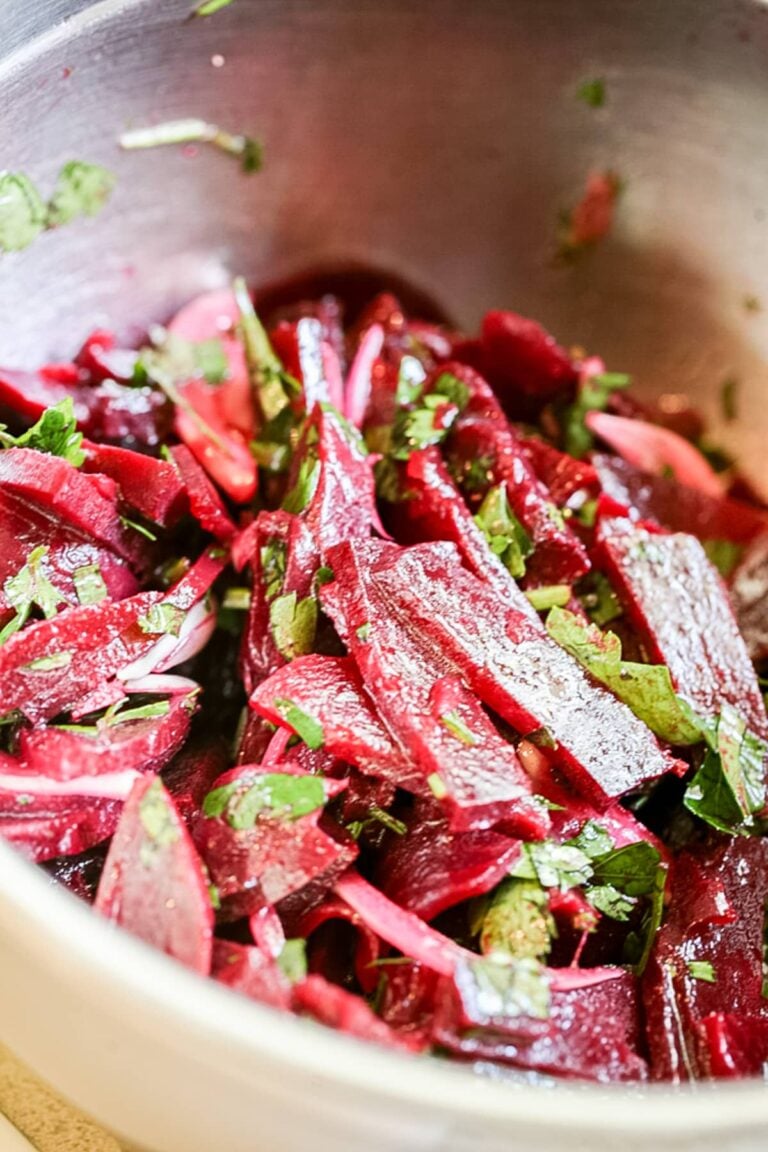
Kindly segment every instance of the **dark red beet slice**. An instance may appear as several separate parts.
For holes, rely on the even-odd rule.
[[[520,843],[494,831],[455,833],[450,830],[447,819],[435,802],[426,801],[418,804],[407,821],[408,831],[404,837],[391,837],[378,865],[377,880],[384,893],[398,905],[428,921],[449,907],[490,891],[509,873],[520,854]]]
[[[162,593],[147,592],[116,603],[108,601],[65,610],[52,619],[32,623],[10,637],[0,650],[0,714],[5,715],[18,709],[34,723],[76,706],[81,697],[88,694],[151,646],[157,638],[143,631],[137,621],[162,600]]]
[[[436,994],[440,978],[428,968],[418,963],[403,963],[384,967],[383,972],[383,989],[380,995],[379,1010],[381,1018],[398,1033],[412,1036],[426,1047],[431,1042],[432,1024]]]
[[[533,583],[543,585],[574,582],[589,570],[590,562],[584,547],[565,522],[549,491],[536,476],[523,446],[510,426],[494,420],[478,418],[460,418],[451,434],[448,451],[452,467],[460,476],[482,460],[487,481],[485,489],[504,482],[510,507],[532,539],[535,550],[526,562],[527,573]]]
[[[306,316],[295,322],[283,322],[269,334],[273,347],[286,370],[302,383],[304,404],[307,411],[311,411],[316,402],[333,402],[326,374],[326,365],[323,352],[325,337],[323,324],[317,318]]]
[[[701,540],[718,539],[745,544],[768,529],[768,513],[754,506],[726,497],[715,498],[683,485],[673,477],[652,475],[643,472],[615,456],[597,454],[591,458],[604,493],[619,503],[632,509],[640,519],[654,520],[670,531],[691,533]]]
[[[576,492],[583,492],[592,497],[596,496],[600,483],[596,469],[588,462],[576,459],[554,448],[544,440],[524,437],[520,439],[521,446],[537,477],[548,490],[552,502],[559,507],[564,507]]]
[[[100,730],[97,734],[91,735],[55,727],[43,727],[21,730],[19,737],[19,753],[29,769],[55,780],[67,780],[86,775],[99,775],[131,769],[142,771],[160,771],[180,749],[188,734],[195,703],[194,697],[179,695],[167,700],[168,712],[162,716],[123,722]]]
[[[539,618],[522,591],[490,547],[450,476],[438,450],[433,448],[412,453],[406,467],[408,498],[396,507],[409,527],[408,542],[447,540],[455,543],[466,566],[495,590],[502,604],[514,606],[538,624]]]
[[[202,819],[196,832],[196,838],[223,903],[231,897],[246,897],[238,902],[239,909],[256,899],[258,904],[248,908],[249,914],[264,901],[275,903],[315,880],[323,879],[329,886],[356,856],[357,850],[351,839],[341,842],[332,838],[318,823],[322,810],[318,808],[294,819],[270,814],[268,809],[256,812],[251,826],[233,827],[226,814]],[[244,791],[270,772],[308,778],[309,774],[298,772],[290,764],[241,766],[226,773],[215,782],[215,790],[239,783]],[[326,800],[335,796],[345,788],[343,781],[326,779],[321,782]]]
[[[366,692],[359,672],[353,659],[311,655],[294,659],[256,687],[249,704],[270,722],[291,728],[283,712],[275,705],[276,700],[289,700],[303,712],[315,718],[323,729],[325,750],[358,768],[361,772],[381,776],[399,786],[422,793],[425,789],[424,775],[411,763],[386,729]]]
[[[148,519],[164,527],[176,522],[184,511],[185,501],[184,486],[172,464],[128,449],[85,441],[83,447],[86,457],[83,467],[84,472],[102,474],[110,477],[117,484],[123,501]]]
[[[217,939],[214,943],[211,975],[218,981],[236,992],[255,1000],[283,1010],[290,1010],[292,998],[292,986],[274,959],[257,947],[243,945]]]
[[[501,825],[525,839],[541,839],[550,827],[545,808],[532,794],[530,782],[517,759],[513,747],[500,737],[474,697],[462,686],[453,663],[423,646],[415,628],[411,629],[402,613],[392,612],[393,600],[379,594],[371,579],[369,564],[347,543],[331,553],[336,580],[320,589],[322,603],[356,660],[366,686],[383,720],[420,768],[425,779],[435,780],[455,832]]]
[[[503,997],[491,994],[486,984],[480,985],[472,964],[459,964],[453,977],[442,980],[438,989],[433,1034],[435,1041],[455,1054],[470,1059],[485,1059],[543,1073],[602,1082],[644,1080],[647,1076],[647,1066],[639,1052],[639,1026],[636,979],[624,970],[606,970],[612,978],[566,991],[552,987],[549,1019],[543,1020],[523,1015],[505,1015]],[[577,974],[588,979],[592,973],[585,971]],[[558,970],[550,970],[550,977],[557,977]]]
[[[548,400],[558,393],[569,392],[577,383],[578,371],[569,355],[539,323],[510,311],[489,311],[483,319],[480,338],[482,363],[490,381],[503,403],[509,400],[513,401],[516,393]]]
[[[762,993],[763,975],[762,969],[764,912],[768,898],[768,844],[760,839],[735,838],[719,841],[693,853],[685,853],[675,860],[667,921],[659,931],[642,983],[648,1045],[654,1078],[679,1081],[721,1074],[720,1029],[716,1023],[704,1024],[705,1018],[723,1013],[768,1023],[768,1013]],[[694,964],[711,964],[711,981],[698,974]]]
[[[768,1057],[768,1018],[740,1016],[732,1013],[714,1013],[702,1019],[700,1027],[708,1052],[708,1072],[713,1078],[762,1077]]]
[[[758,682],[721,578],[695,537],[685,534],[664,535],[652,533],[626,519],[610,518],[600,520],[597,539],[603,562],[653,659],[667,665],[676,690],[701,714],[715,717],[726,702],[734,706],[757,735],[768,737],[768,720]]]
[[[31,372],[22,370],[0,368],[0,406],[9,410],[16,417],[32,423],[38,420],[46,408],[54,406],[70,396],[76,401],[78,390],[46,377],[42,372]],[[75,402],[75,410],[80,421],[86,410]]]
[[[313,934],[324,925],[335,921],[343,921],[351,925],[357,932],[357,944],[354,954],[354,968],[356,977],[365,994],[373,993],[378,985],[380,972],[377,963],[382,953],[382,941],[365,923],[361,916],[341,899],[329,898],[306,912],[301,918],[296,929],[296,934],[308,941]],[[324,963],[319,966],[320,970],[333,967],[333,956],[322,957]],[[310,963],[312,968],[316,968],[316,956],[314,948],[310,948]]]
[[[229,761],[229,752],[222,738],[211,737],[202,741],[194,740],[187,744],[163,772],[163,783],[172,796],[177,809],[190,826],[199,816],[203,801],[215,781],[224,771]]]
[[[236,528],[217,491],[192,453],[185,445],[177,445],[169,449],[182,484],[186,490],[190,511],[204,530],[209,532],[217,539],[226,544],[235,536]]]
[[[12,843],[24,855],[32,861],[41,862],[59,857],[80,854],[112,836],[117,826],[123,804],[119,800],[76,795],[36,794],[21,792],[16,788],[11,793],[0,789],[0,836]]]
[[[463,567],[445,546],[427,545],[398,550],[374,542],[358,542],[338,548],[330,562],[343,577],[354,563],[367,573],[366,579],[376,587],[389,612],[409,621],[408,627],[447,659],[454,660],[477,695],[524,735],[545,728],[555,743],[559,765],[575,786],[599,806],[675,768],[677,764],[661,747],[644,724],[611,694],[591,682],[579,665],[515,609],[501,610],[494,592]],[[327,601],[332,584],[322,590]]]
[[[293,989],[293,1009],[298,1013],[311,1016],[316,1020],[337,1030],[356,1037],[388,1046],[419,1052],[424,1046],[418,1038],[396,1032],[376,1016],[364,1000],[318,975],[310,975]]]
[[[62,524],[107,547],[139,569],[146,567],[147,557],[146,540],[121,522],[117,499],[117,487],[114,481],[103,475],[90,475],[79,470],[63,459],[29,449],[11,448],[0,453],[0,488],[4,495],[29,504],[58,523]]]
[[[213,911],[205,872],[191,838],[171,798],[158,778],[148,778],[137,782],[126,802],[106,860],[95,903],[96,909],[129,932],[204,975],[210,972],[213,934]]]

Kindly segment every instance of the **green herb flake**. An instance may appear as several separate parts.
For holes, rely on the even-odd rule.
[[[762,311],[762,305],[759,297],[753,294],[746,294],[742,299],[742,305],[745,311],[752,313],[756,313]]]
[[[611,835],[604,826],[593,820],[587,820],[577,835],[567,842],[570,846],[578,848],[591,860],[604,856],[612,852],[615,846]]]
[[[691,960],[687,962],[687,969],[690,976],[694,979],[709,983],[717,983],[717,977],[713,964],[709,961]]]
[[[407,835],[408,829],[407,825],[379,806],[372,805],[365,819],[354,821],[346,826],[347,830],[354,840],[358,840],[364,831],[373,826],[378,825],[399,836]]]
[[[73,654],[71,651],[62,651],[48,656],[39,658],[22,667],[22,671],[29,673],[45,673],[60,670],[72,664]]]
[[[177,606],[167,602],[161,602],[151,606],[146,614],[138,618],[137,622],[142,632],[152,635],[170,635],[178,638],[187,613]]]
[[[109,595],[99,564],[95,563],[77,568],[73,573],[73,582],[78,600],[81,605],[100,603]]]
[[[102,210],[114,190],[116,180],[114,174],[99,165],[78,161],[71,161],[63,166],[58,176],[56,186],[48,206],[48,227],[57,227],[67,223],[79,216],[95,216]]]
[[[38,608],[48,620],[55,616],[60,605],[66,604],[66,600],[48,579],[42,570],[42,563],[47,556],[49,549],[43,546],[34,549],[29,555],[26,563],[16,574],[5,581],[4,591],[7,602],[15,611],[16,615],[0,630],[0,645],[23,626],[29,618],[33,608]]]
[[[738,395],[740,388],[740,381],[733,376],[729,376],[722,382],[720,390],[720,397],[721,411],[724,419],[728,422],[732,422],[738,418]]]
[[[521,578],[525,573],[525,561],[534,549],[529,536],[510,508],[505,485],[502,483],[488,490],[474,519],[484,536],[491,550],[515,579]]]
[[[550,988],[546,970],[537,960],[529,958],[513,958],[502,954],[486,956],[470,962],[469,967],[477,989],[477,1000],[482,1006],[484,1015],[489,1018],[505,1018],[518,1016],[547,1019],[550,1011]]]
[[[623,615],[623,608],[608,578],[599,572],[593,571],[581,581],[578,596],[592,623],[602,627]]]
[[[709,560],[718,570],[725,580],[729,578],[739,563],[744,553],[744,545],[723,539],[710,539],[703,542],[703,548]]]
[[[601,108],[605,105],[606,99],[606,84],[604,78],[596,77],[582,82],[577,90],[577,98],[592,108]]]
[[[355,631],[356,638],[362,643],[367,643],[370,637],[370,633],[371,627],[370,623],[366,622],[357,628]]]
[[[684,745],[700,743],[706,736],[703,722],[685,701],[675,693],[668,668],[664,665],[646,665],[622,660],[621,640],[612,632],[602,633],[596,625],[585,625],[574,613],[555,607],[549,613],[546,624],[549,635],[590,673],[618,697],[657,735],[673,744]]]
[[[589,902],[597,911],[611,919],[619,921],[626,921],[634,910],[638,900],[623,893],[612,885],[599,885],[590,887],[586,894]]]
[[[239,332],[244,349],[251,382],[263,422],[267,424],[276,420],[289,408],[289,393],[295,389],[295,382],[284,370],[282,364],[273,349],[266,331],[255,311],[245,280],[239,276],[233,283],[233,291],[240,315]],[[276,442],[280,441],[279,437],[271,436]]]
[[[593,876],[593,868],[589,857],[579,849],[569,844],[560,844],[550,841],[523,844],[520,857],[510,874],[519,879],[536,880],[545,888],[557,888],[563,891],[586,884]]]
[[[321,566],[317,571],[315,575],[315,582],[318,587],[331,582],[335,579],[333,571],[329,566]]]
[[[448,795],[448,789],[438,773],[431,773],[427,779],[427,783],[434,797],[439,801],[445,799]]]
[[[684,804],[689,810],[715,828],[730,833],[747,833],[756,830],[754,817],[766,806],[766,790],[763,767],[768,751],[768,745],[748,730],[744,721],[732,706],[725,704],[717,725],[716,748],[710,748],[701,766],[686,790]]]
[[[203,803],[203,814],[209,818],[225,817],[230,826],[237,831],[251,830],[260,816],[287,822],[297,820],[322,808],[326,801],[325,785],[322,777],[273,773],[261,774],[247,773],[239,778],[208,793]]]
[[[230,132],[202,119],[189,118],[164,122],[153,126],[125,131],[118,138],[118,143],[121,148],[128,151],[149,149],[166,146],[195,143],[208,144],[239,159],[243,170],[248,173],[256,172],[263,166],[263,149],[259,141],[247,135]]]
[[[553,585],[526,590],[525,595],[532,607],[538,611],[547,611],[553,607],[563,607],[570,601],[572,594],[572,589],[570,585]]]
[[[595,886],[609,886],[630,897],[651,896],[654,891],[661,862],[659,853],[649,842],[642,840],[614,850],[592,861],[593,877]]]
[[[19,436],[13,436],[8,433],[4,426],[0,425],[0,445],[4,448],[21,448],[34,450],[63,458],[75,467],[79,467],[85,461],[85,454],[81,448],[83,436],[78,430],[72,399],[67,397],[56,405],[45,410],[37,422],[30,428]]]
[[[174,816],[174,812],[168,796],[160,780],[156,778],[144,794],[139,805],[139,819],[149,840],[158,847],[166,847],[178,842],[182,838]]]
[[[46,227],[48,215],[47,207],[34,184],[27,177],[20,173],[2,172],[0,176],[0,252],[10,252],[19,251],[29,246]]]
[[[432,386],[432,393],[442,396],[457,408],[459,412],[463,412],[470,400],[470,389],[466,384],[452,373],[443,371]]]
[[[249,588],[245,587],[233,587],[226,590],[223,598],[222,605],[224,609],[239,611],[248,611],[251,604],[251,592]]]
[[[287,547],[285,541],[275,536],[260,548],[260,555],[261,575],[267,600],[271,601],[279,594],[282,589],[285,577],[287,554]]]
[[[475,736],[462,719],[457,709],[453,709],[439,717],[439,722],[457,739],[462,743],[469,746],[473,746],[478,742]]]
[[[271,635],[277,649],[286,660],[311,653],[314,648],[318,616],[318,604],[314,596],[299,600],[296,593],[293,592],[273,598],[269,606],[269,615]]]
[[[204,2],[198,5],[194,10],[192,14],[197,17],[208,17],[229,6],[234,0],[204,0]]]
[[[627,388],[631,382],[630,376],[622,373],[602,373],[588,378],[581,383],[576,401],[565,409],[562,426],[565,451],[576,458],[582,458],[594,445],[594,440],[585,423],[585,416],[592,411],[604,411],[612,394],[616,391]]]
[[[395,398],[397,407],[405,407],[417,403],[421,393],[426,374],[420,360],[412,356],[406,355],[401,358],[399,367]]]
[[[324,735],[321,724],[311,715],[303,711],[292,701],[286,698],[278,698],[273,701],[274,707],[293,730],[311,749],[316,750],[323,746]]]
[[[308,971],[306,949],[306,941],[302,938],[293,938],[285,941],[280,953],[277,958],[277,965],[291,984],[296,984],[305,979]]]
[[[549,910],[547,892],[535,881],[508,878],[500,884],[491,897],[484,915],[480,932],[480,948],[484,955],[499,955],[543,961],[550,951],[553,938],[556,934],[554,921]]]
[[[158,537],[153,531],[146,526],[123,515],[119,515],[119,520],[122,526],[138,533],[151,542],[157,542]]]
[[[319,483],[323,464],[310,452],[301,462],[295,484],[286,496],[282,506],[285,511],[295,514],[301,513],[311,503]]]

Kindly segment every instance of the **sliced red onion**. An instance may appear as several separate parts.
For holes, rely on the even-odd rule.
[[[344,416],[356,427],[362,426],[371,392],[371,376],[374,362],[382,350],[385,334],[382,326],[374,323],[362,337],[347,378],[344,399]]]
[[[123,682],[141,680],[156,672],[163,672],[195,656],[207,643],[216,628],[216,611],[212,601],[207,604],[205,600],[201,600],[189,610],[182,625],[178,636],[164,635],[142,656],[122,668],[116,675]]]
[[[65,781],[54,780],[29,771],[23,771],[23,766],[19,764],[20,771],[10,772],[0,771],[0,790],[16,794],[71,796],[87,796],[118,800],[123,800],[127,797],[136,781],[145,774],[133,769],[97,776],[93,775],[78,777]]]
[[[688,441],[671,430],[642,421],[595,411],[587,413],[585,422],[590,431],[601,438],[620,456],[630,464],[651,474],[661,475],[669,470],[680,483],[716,498],[722,497],[724,490],[722,482],[700,451]]]
[[[328,389],[329,401],[341,412],[344,402],[344,386],[342,370],[338,355],[333,347],[328,342],[322,341],[321,348],[323,370]]]
[[[195,693],[200,690],[200,685],[190,678],[165,674],[151,674],[140,678],[127,681],[123,684],[126,693],[134,693],[172,695]]]

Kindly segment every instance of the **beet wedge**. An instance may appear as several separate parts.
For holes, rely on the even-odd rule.
[[[61,857],[78,855],[108,839],[116,830],[123,804],[122,800],[87,795],[46,793],[34,793],[23,791],[23,782],[16,777],[15,786],[11,790],[0,789],[0,836],[12,844],[27,858],[38,863]]]
[[[149,520],[161,526],[171,525],[179,519],[185,508],[184,486],[172,464],[145,454],[119,447],[84,441],[83,448],[86,457],[83,467],[84,472],[106,475],[116,483],[123,501]]]
[[[676,691],[701,715],[714,718],[726,702],[735,707],[755,734],[765,739],[768,734],[768,719],[756,676],[721,579],[696,538],[686,534],[656,534],[625,519],[611,517],[600,520],[597,538],[602,561],[653,658],[667,665]]]
[[[96,909],[126,930],[201,974],[210,973],[213,935],[213,912],[206,873],[191,838],[171,798],[158,778],[150,778],[136,783],[125,805],[106,860],[95,903]]]
[[[214,979],[238,993],[276,1008],[287,1010],[291,1008],[292,990],[290,982],[273,958],[257,947],[217,939],[213,945],[212,975]]]
[[[236,527],[225,507],[218,492],[193,454],[185,445],[176,445],[170,449],[170,454],[179,477],[179,481],[185,488],[191,514],[198,522],[202,528],[224,544],[228,544],[235,535]]]
[[[252,914],[266,901],[273,904],[317,880],[330,884],[354,859],[358,851],[351,839],[337,841],[318,823],[326,802],[344,789],[344,781],[322,779],[280,763],[268,766],[244,765],[221,775],[203,803],[203,816],[195,836],[224,906],[234,898],[238,914]]]
[[[501,738],[472,694],[462,684],[455,665],[442,654],[424,647],[401,613],[392,612],[392,601],[379,593],[371,579],[371,571],[360,550],[348,543],[332,551],[332,565],[337,578],[320,589],[322,604],[356,660],[366,686],[387,726],[420,768],[449,813],[454,832],[498,825],[528,840],[545,837],[549,824],[545,807],[532,794],[531,785],[510,744]],[[399,553],[399,549],[384,545],[384,550]]]
[[[409,621],[409,629],[427,640],[444,659],[453,660],[477,696],[525,736],[545,728],[556,749],[559,766],[572,783],[599,807],[648,781],[676,769],[677,761],[663,751],[647,727],[610,693],[593,683],[576,662],[514,609],[501,610],[493,593],[442,546],[426,545],[405,549],[386,548],[376,542],[358,542],[335,554],[332,563],[341,571],[355,562],[366,571],[368,582],[377,589],[389,612]]]
[[[249,701],[251,707],[272,723],[298,731],[291,723],[292,707],[316,720],[323,732],[323,746],[326,751],[358,768],[361,772],[382,778],[409,790],[424,793],[426,789],[424,774],[418,770],[392,738],[367,695],[358,669],[351,658],[310,655],[296,658],[257,686]]]

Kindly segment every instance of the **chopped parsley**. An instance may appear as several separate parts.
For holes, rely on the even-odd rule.
[[[59,606],[66,604],[66,600],[45,575],[42,569],[42,565],[49,552],[48,546],[41,546],[32,551],[23,567],[16,574],[5,581],[4,591],[7,602],[15,611],[15,616],[0,630],[0,644],[4,643],[27,622],[34,608],[39,609],[47,620],[56,616]]]
[[[14,436],[8,433],[4,425],[0,425],[0,445],[4,448],[17,448],[30,449],[63,458],[75,467],[80,467],[85,460],[85,454],[82,448],[83,435],[77,429],[77,423],[72,399],[67,397],[56,405],[46,409],[34,425],[18,436]]]
[[[152,635],[169,635],[178,637],[186,616],[186,611],[168,602],[161,602],[151,606],[146,614],[139,617],[137,622],[142,632]]]
[[[525,595],[531,605],[538,611],[547,611],[553,607],[563,607],[571,600],[572,590],[570,585],[560,584],[525,590]]]
[[[261,574],[264,585],[267,601],[271,600],[281,592],[285,576],[287,553],[287,547],[285,541],[278,537],[273,537],[260,550],[260,556]]]
[[[193,15],[199,17],[207,17],[229,6],[234,0],[204,0],[204,2],[198,5],[193,11]]]
[[[284,369],[255,310],[246,282],[241,276],[233,281],[233,291],[240,315],[239,330],[244,349],[251,382],[260,412],[267,427],[286,413],[285,420],[290,416],[289,405],[290,395],[297,391],[298,384]],[[290,428],[290,422],[283,432],[283,437],[264,436],[266,429],[262,429],[262,437],[270,442],[279,443],[286,438]]]
[[[29,664],[23,666],[22,671],[34,673],[46,673],[52,671],[60,670],[68,666],[72,663],[73,655],[72,651],[63,651],[31,661]]]
[[[593,876],[593,867],[588,857],[580,849],[568,844],[561,844],[551,841],[543,841],[523,844],[519,861],[510,872],[511,876],[521,879],[535,880],[545,888],[557,888],[563,891],[586,884]]]
[[[745,722],[733,707],[727,704],[723,707],[717,726],[715,747],[708,748],[703,762],[686,790],[684,801],[686,808],[711,826],[728,833],[747,833],[759,831],[755,818],[765,807],[766,791],[764,765],[768,750],[768,745],[746,728]]]
[[[508,878],[501,883],[492,895],[485,911],[480,932],[480,948],[484,955],[499,955],[543,961],[549,953],[555,932],[555,925],[549,909],[547,892],[536,880],[531,880]]]
[[[42,232],[67,223],[80,216],[93,216],[104,206],[114,187],[115,177],[101,166],[79,161],[70,161],[60,169],[54,193],[47,204],[33,182],[22,173],[0,172],[0,253],[19,251],[28,247]]]
[[[521,1016],[547,1020],[550,1010],[550,987],[546,969],[535,959],[492,954],[472,961],[467,965],[475,986],[477,1001],[487,1018]]]
[[[142,150],[165,146],[194,143],[209,144],[239,159],[243,171],[250,174],[259,171],[263,164],[263,151],[261,143],[254,138],[243,134],[234,134],[202,119],[189,118],[165,122],[152,126],[125,131],[118,138],[118,144],[124,150]]]
[[[312,500],[319,484],[322,468],[321,462],[310,449],[300,464],[295,484],[285,497],[282,506],[285,511],[298,514],[305,510]]]
[[[170,846],[180,840],[181,834],[174,819],[173,812],[160,779],[155,779],[145,793],[139,804],[139,819],[149,840],[158,847]]]
[[[577,98],[592,108],[600,108],[604,106],[606,101],[606,84],[604,78],[596,77],[582,82],[577,91]]]
[[[407,825],[379,806],[371,806],[365,819],[353,821],[346,826],[347,830],[354,840],[358,840],[364,831],[373,826],[378,825],[399,836],[406,835],[408,830]]]
[[[327,799],[323,778],[316,776],[269,773],[263,774],[245,773],[238,778],[209,792],[203,803],[203,814],[209,818],[225,818],[230,827],[237,831],[252,829],[260,816],[283,821],[295,821],[322,808]]]
[[[302,938],[294,938],[286,940],[277,959],[277,965],[291,984],[300,983],[306,976],[308,970],[307,966],[306,941]]]
[[[587,378],[580,383],[576,400],[566,408],[563,414],[562,429],[565,452],[577,458],[582,458],[594,445],[594,440],[585,423],[585,416],[592,411],[604,411],[612,394],[616,391],[627,388],[631,382],[630,376],[623,373],[602,373]]]
[[[469,746],[475,745],[477,741],[475,736],[462,719],[457,709],[453,709],[439,717],[439,721],[443,727],[447,729],[452,735],[462,743]]]
[[[723,539],[710,539],[702,542],[704,550],[709,560],[718,570],[726,580],[731,575],[743,556],[744,550],[744,545]]]
[[[318,616],[318,602],[313,596],[299,600],[295,592],[273,598],[269,606],[270,631],[277,650],[287,660],[311,653],[314,647]]]
[[[579,590],[579,597],[584,608],[593,623],[601,627],[620,617],[623,613],[623,609],[618,597],[608,579],[602,572],[593,571],[580,581]]]
[[[489,489],[474,519],[484,536],[491,550],[514,578],[521,578],[525,573],[525,561],[534,549],[529,536],[510,508],[505,484],[501,483]]]
[[[709,961],[691,960],[687,962],[687,969],[690,976],[695,979],[709,983],[716,983],[717,979],[716,973],[713,964]]]
[[[75,569],[73,573],[73,581],[79,604],[84,605],[98,603],[108,597],[108,591],[98,564],[94,563]]]
[[[275,708],[287,723],[294,731],[311,749],[316,750],[323,746],[324,736],[322,726],[316,718],[303,711],[292,701],[286,698],[277,698],[273,702]]]

